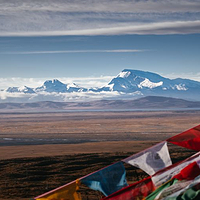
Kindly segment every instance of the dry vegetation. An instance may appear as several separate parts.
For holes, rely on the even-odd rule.
[[[171,112],[95,112],[67,113],[3,114],[0,115],[0,184],[0,199],[28,199],[60,186],[117,161],[132,154],[151,146],[158,142],[192,127],[199,124],[200,115],[200,111],[182,112]],[[185,149],[170,145],[170,152],[174,162],[181,160],[189,156],[191,152]],[[127,173],[127,178],[130,183],[146,176],[143,172],[130,166],[126,165]],[[84,199],[100,199],[101,194],[82,187],[80,189]]]

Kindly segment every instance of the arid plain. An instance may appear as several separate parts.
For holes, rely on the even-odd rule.
[[[142,150],[170,137],[200,124],[200,111],[173,111],[113,112],[74,112],[52,113],[0,113],[0,199],[28,199],[60,186],[94,171],[120,160],[125,157]],[[180,160],[193,153],[185,149],[169,145],[170,152],[174,161]],[[141,171],[127,165],[127,178],[130,183],[146,175]],[[83,199],[100,199],[102,196],[82,187],[81,191],[83,193]]]

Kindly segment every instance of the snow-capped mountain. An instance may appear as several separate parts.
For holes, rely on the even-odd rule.
[[[136,70],[135,70],[126,69],[121,72],[114,78],[105,86],[101,88],[98,89],[98,91],[115,91],[123,93],[135,93],[137,92],[146,96],[147,95],[159,95],[168,96],[181,97],[185,98],[190,97],[187,95],[199,96],[200,98],[200,82],[194,81],[193,80],[177,78],[178,79],[171,79],[163,77],[155,73]]]
[[[66,84],[56,79],[50,80],[45,81],[43,85],[39,87],[35,88],[30,88],[26,86],[22,87],[10,87],[6,90],[5,90],[0,98],[4,100],[6,97],[5,91],[7,93],[9,98],[12,98],[12,93],[18,93],[18,95],[13,94],[13,98],[26,98],[31,101],[37,100],[42,101],[51,100],[62,101],[66,101],[69,99],[80,99],[101,98],[107,99],[133,98],[137,98],[143,96],[163,96],[168,97],[181,98],[189,100],[200,100],[200,82],[182,78],[172,79],[166,78],[155,73],[136,70],[125,69],[121,72],[106,85],[100,88],[92,88],[88,89],[79,86],[74,83]]]
[[[39,87],[35,88],[31,88],[26,86],[18,87],[10,87],[3,91],[5,91],[9,93],[20,93],[29,94],[45,92],[50,93],[64,93],[81,92],[86,92],[87,90],[86,88],[80,87],[77,84],[73,83],[65,84],[56,79],[52,79],[54,80],[49,80],[45,81],[43,85]]]
[[[40,87],[38,87],[34,90],[37,92],[41,92],[43,91],[51,93],[54,92],[60,93],[75,92],[87,91],[87,89],[85,88],[80,87],[74,83],[66,84],[63,83],[56,79],[52,79],[54,80],[48,80],[44,82],[44,84]]]
[[[26,93],[31,94],[35,93],[34,89],[26,86],[21,86],[23,87],[10,87],[5,90],[6,92],[13,93],[23,93],[28,94]]]
[[[49,80],[45,81],[43,85],[39,87],[38,87],[34,90],[37,92],[41,92],[43,91],[52,93],[50,92],[59,92],[64,93],[62,92],[67,92],[67,89],[66,84],[63,83],[56,79],[52,79],[54,80]]]

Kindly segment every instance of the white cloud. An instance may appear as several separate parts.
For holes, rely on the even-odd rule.
[[[102,1],[96,0],[84,0],[86,1],[79,0],[75,0],[71,1],[67,0],[56,0],[58,1],[50,0],[42,0],[44,1],[34,0],[36,1],[29,0],[23,1],[25,0],[12,1],[14,0],[8,0],[0,3],[1,11],[13,12],[32,11],[37,11],[70,12],[145,12],[149,11],[156,12],[167,12],[171,11],[176,12],[180,11],[189,12],[194,11],[198,12],[200,7],[198,0],[194,1],[186,0],[161,0],[157,1],[153,0],[144,1],[132,0],[129,1],[125,0],[100,0]]]
[[[109,81],[115,77],[113,76],[102,76],[98,77],[76,77],[72,78],[74,77],[62,78],[64,77],[58,78],[58,79],[64,83],[68,83],[73,82],[79,85],[80,86],[88,88],[95,87],[101,87],[105,85],[109,82],[111,82]]]
[[[95,35],[130,34],[151,34],[192,33],[199,33],[199,24],[197,24],[200,19],[200,6],[199,1],[181,0],[162,0],[158,1],[152,0],[144,1],[132,0],[134,1],[116,0],[84,0],[86,1],[78,0],[71,1],[57,0],[42,0],[44,1],[20,0],[16,1],[10,0],[0,2],[0,36],[35,36],[58,35]]]
[[[36,94],[32,94],[16,93],[11,93],[4,91],[0,91],[0,100],[3,101],[9,102],[8,101],[10,100],[16,102],[14,101],[22,102],[26,101],[25,102],[29,100],[29,99],[34,97],[38,95]]]
[[[0,53],[1,54],[58,54],[75,53],[135,53],[147,51],[147,50],[131,49],[118,49],[114,50],[73,50],[57,51],[35,51],[19,52],[4,52]]]
[[[184,21],[166,22],[150,23],[131,26],[126,26],[106,28],[89,29],[79,30],[56,31],[39,31],[35,32],[31,31],[21,32],[0,32],[0,36],[58,36],[77,35],[75,36],[82,35],[88,35],[92,36],[99,35],[112,35],[133,34],[164,34],[185,34],[200,33],[200,20],[195,20],[197,21],[190,21],[182,22]]]
[[[120,93],[116,92],[94,92],[90,91],[88,92],[83,92],[63,93],[51,93],[43,92],[35,94],[14,93],[9,93],[4,91],[0,91],[0,102],[28,102],[47,101],[60,101],[58,102],[65,101],[88,101],[100,99],[104,99],[104,98],[108,99],[112,99],[118,97],[120,97]]]

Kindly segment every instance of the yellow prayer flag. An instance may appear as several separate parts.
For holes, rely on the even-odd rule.
[[[81,197],[79,193],[77,193],[77,191],[79,188],[80,181],[78,180],[71,183],[72,184],[67,184],[67,185],[54,190],[51,193],[51,191],[43,195],[41,195],[35,198],[35,200],[81,200]]]

